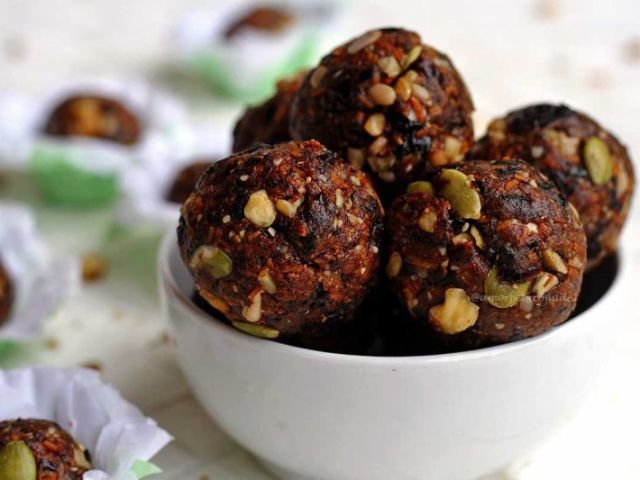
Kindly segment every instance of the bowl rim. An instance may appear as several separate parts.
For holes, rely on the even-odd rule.
[[[176,299],[193,314],[196,318],[230,341],[240,344],[243,348],[308,359],[342,364],[396,367],[422,366],[426,364],[452,363],[473,361],[483,358],[492,358],[508,354],[513,354],[536,347],[543,343],[571,335],[575,331],[586,327],[587,323],[596,321],[600,316],[594,313],[613,301],[624,297],[624,287],[628,269],[625,265],[622,249],[618,248],[618,271],[608,290],[592,305],[578,316],[539,335],[505,344],[464,351],[422,355],[388,356],[357,355],[319,351],[263,339],[244,333],[213,317],[195,304],[179,287],[171,270],[169,259],[172,254],[178,250],[177,231],[171,228],[164,236],[159,249],[157,265],[160,290],[167,290],[167,302]]]

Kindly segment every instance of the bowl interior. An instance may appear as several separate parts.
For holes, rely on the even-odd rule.
[[[585,275],[577,307],[571,317],[561,325],[535,337],[516,341],[507,344],[462,351],[446,351],[435,345],[429,345],[426,351],[423,345],[416,347],[410,343],[420,344],[422,340],[411,330],[397,332],[388,330],[389,326],[401,320],[398,305],[388,305],[389,299],[384,292],[376,292],[371,296],[370,303],[361,313],[367,323],[374,324],[373,331],[367,332],[366,345],[363,349],[361,345],[355,350],[336,350],[313,346],[302,346],[264,340],[239,332],[229,325],[221,314],[212,308],[195,293],[192,276],[182,261],[178,250],[175,233],[171,232],[164,240],[160,255],[160,271],[182,303],[188,305],[191,311],[201,321],[211,323],[222,333],[243,341],[294,351],[338,356],[343,358],[354,357],[365,359],[396,357],[455,359],[472,356],[489,355],[519,348],[524,348],[529,344],[543,341],[546,337],[563,333],[569,334],[571,329],[577,328],[580,323],[587,322],[594,315],[584,315],[598,306],[602,300],[620,289],[623,266],[620,253],[606,259],[602,264]],[[401,344],[385,343],[386,339],[380,337],[394,337],[391,342],[401,342]],[[373,322],[369,321],[372,314],[374,318]],[[393,322],[388,322],[391,315]]]

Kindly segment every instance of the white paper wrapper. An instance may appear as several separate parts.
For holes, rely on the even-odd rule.
[[[33,215],[27,207],[12,203],[0,203],[0,257],[15,286],[16,297],[8,319],[0,328],[0,343],[29,341],[38,337],[41,333],[45,321],[62,301],[77,290],[79,285],[79,266],[75,259],[53,255],[38,235]]]
[[[146,162],[128,169],[123,176],[121,201],[118,210],[118,220],[125,225],[138,225],[145,222],[161,228],[175,228],[178,222],[180,205],[166,200],[168,192],[180,170],[196,161],[209,160],[219,160],[230,155],[231,133],[227,127],[210,126],[194,128],[182,144],[182,148],[172,156],[168,156],[162,164],[155,162]]]
[[[0,421],[21,418],[46,419],[57,423],[90,451],[94,469],[83,476],[84,480],[134,480],[140,477],[131,471],[136,461],[147,461],[171,441],[172,437],[152,420],[144,416],[137,408],[125,401],[115,389],[101,380],[97,372],[85,369],[58,369],[46,367],[33,367],[0,372]]]
[[[183,108],[177,100],[141,81],[102,78],[71,81],[55,86],[43,95],[30,97],[18,92],[6,92],[0,96],[0,138],[8,147],[0,148],[0,163],[18,168],[25,167],[30,155],[38,148],[63,150],[67,159],[82,169],[101,174],[119,174],[125,171],[130,165],[153,161],[159,163],[183,147],[183,142],[188,141],[189,128]],[[53,109],[68,97],[77,94],[94,94],[113,99],[123,104],[134,113],[143,126],[143,135],[138,143],[131,146],[119,145],[105,140],[90,138],[63,138],[44,135],[42,129]]]
[[[195,60],[209,54],[213,55],[223,72],[215,74],[216,78],[230,79],[234,90],[241,92],[254,90],[256,85],[273,74],[278,78],[294,71],[277,72],[294,57],[300,54],[301,45],[305,42],[311,43],[312,49],[316,55],[333,45],[333,35],[343,28],[344,6],[342,2],[335,0],[300,0],[274,1],[265,3],[293,12],[295,19],[291,25],[279,32],[262,32],[250,29],[242,29],[230,40],[224,39],[224,33],[229,26],[251,8],[264,3],[245,0],[240,2],[222,1],[210,6],[192,10],[183,15],[176,26],[174,42],[177,54],[185,64],[193,64]],[[274,78],[265,81],[273,83]],[[309,58],[313,63],[316,58]]]

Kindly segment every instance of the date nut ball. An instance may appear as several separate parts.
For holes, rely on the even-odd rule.
[[[274,144],[291,140],[289,129],[289,111],[294,95],[300,87],[307,73],[303,71],[289,78],[279,81],[276,86],[276,93],[269,99],[260,105],[248,108],[237,122],[233,132],[233,152],[237,152],[261,143]]]
[[[479,141],[471,155],[477,158],[523,159],[539,168],[551,179],[579,212],[587,236],[589,268],[601,263],[602,259],[616,250],[619,235],[627,216],[634,187],[634,174],[632,164],[626,149],[614,136],[585,114],[575,111],[564,105],[539,104],[530,106],[508,113],[505,117],[494,120],[489,126],[487,134]]]
[[[178,235],[182,258],[193,274],[198,293],[239,329],[258,336],[283,339],[300,334],[313,335],[334,324],[351,321],[355,311],[376,278],[379,262],[383,212],[379,199],[365,174],[354,169],[315,140],[259,147],[241,152],[212,165],[201,178],[194,193],[183,206]]]
[[[457,169],[444,169],[432,175],[430,181],[420,181],[410,184],[408,192],[394,201],[388,214],[388,234],[390,238],[390,253],[386,272],[396,293],[414,320],[427,326],[441,342],[451,346],[470,347],[504,343],[538,334],[565,321],[576,306],[586,262],[586,240],[578,216],[552,182],[536,169],[521,161],[467,161]]]
[[[92,95],[77,95],[67,99],[57,106],[51,114],[44,128],[44,132],[50,135],[67,137],[74,136],[98,138],[126,145],[136,144],[141,135],[141,127],[135,115],[119,102],[103,97]]]
[[[290,115],[291,134],[294,139],[316,139],[329,148],[340,153],[356,168],[367,168],[381,183],[383,192],[397,190],[393,185],[401,185],[439,167],[462,161],[474,140],[471,116],[473,105],[466,86],[450,59],[445,55],[422,42],[419,34],[396,28],[386,28],[369,32],[339,47],[323,58],[318,67],[309,74],[295,96]]]
[[[14,290],[12,281],[2,264],[0,261],[0,327],[5,322],[9,315],[14,299]]]
[[[41,480],[81,480],[85,472],[91,470],[90,456],[88,451],[55,423],[45,420],[22,419],[0,422],[0,479]]]
[[[178,172],[175,179],[168,192],[167,199],[171,202],[180,204],[184,203],[195,189],[197,182],[201,176],[213,162],[211,161],[197,161],[189,165],[188,165]]]

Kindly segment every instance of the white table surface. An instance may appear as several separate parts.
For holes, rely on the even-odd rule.
[[[572,0],[504,1],[494,0],[396,1],[353,2],[352,32],[379,25],[402,25],[419,31],[427,42],[449,53],[467,80],[476,103],[478,131],[482,131],[488,119],[518,105],[541,100],[562,101],[591,113],[625,140],[634,156],[640,156],[640,135],[636,115],[640,115],[640,3],[636,0],[612,0],[605,2]],[[27,181],[12,177],[0,187],[0,198],[24,198],[37,208],[39,225],[57,249],[79,253],[99,249],[110,256],[110,272],[103,281],[84,287],[82,293],[68,302],[48,325],[44,347],[18,355],[12,363],[41,362],[57,365],[98,364],[107,380],[175,436],[177,440],[155,459],[166,472],[159,478],[174,479],[256,480],[272,478],[219,429],[196,404],[178,369],[159,309],[155,285],[154,258],[157,236],[145,233],[105,248],[102,241],[109,228],[109,211],[70,213],[40,205]],[[169,55],[171,22],[189,5],[206,3],[181,0],[128,1],[0,0],[0,91],[11,89],[38,91],[55,81],[78,75],[120,75],[145,77],[183,97],[194,118],[218,128],[228,128],[240,107],[212,97],[206,87],[181,73]],[[640,311],[630,303],[623,318],[611,318],[611,324],[619,333],[619,344],[595,393],[567,427],[522,465],[498,477],[506,479],[640,479],[640,456],[637,451],[640,422],[640,383],[637,379],[640,365]],[[635,239],[640,229],[640,212],[634,207],[623,241],[632,283],[640,284],[640,246]],[[636,39],[635,55],[628,45]]]

